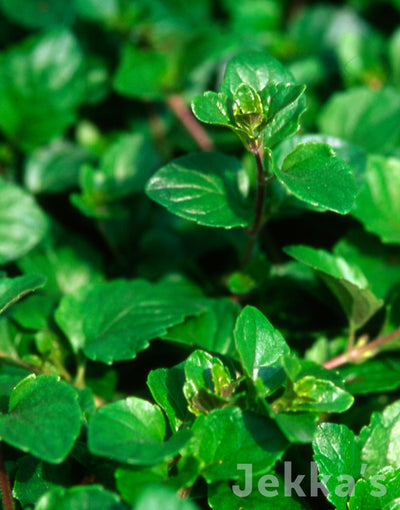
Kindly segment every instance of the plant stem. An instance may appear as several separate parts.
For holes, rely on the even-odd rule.
[[[350,362],[357,362],[361,361],[361,356],[367,353],[375,354],[373,351],[393,341],[398,339],[400,336],[400,327],[390,333],[377,338],[365,345],[357,347],[357,345],[345,353],[331,359],[322,364],[326,369],[332,369]]]
[[[41,368],[36,365],[26,362],[16,357],[10,357],[10,355],[1,351],[0,352],[0,360],[5,363],[24,368],[31,371],[35,373],[41,373]]]
[[[74,386],[77,388],[82,389],[85,387],[85,383],[86,363],[82,362],[78,367],[74,382]]]
[[[11,489],[9,480],[5,465],[3,454],[2,450],[0,445],[0,484],[2,500],[4,510],[14,510]]]
[[[242,268],[246,267],[250,261],[252,256],[258,235],[263,225],[263,212],[265,197],[266,173],[263,161],[263,152],[260,144],[253,143],[251,150],[255,158],[257,171],[257,186],[255,202],[255,218],[250,230],[248,242],[246,246],[242,263]]]
[[[215,150],[214,142],[211,140],[206,132],[188,108],[181,95],[177,94],[167,97],[167,103],[176,116],[180,121],[201,150],[206,151],[211,151]]]

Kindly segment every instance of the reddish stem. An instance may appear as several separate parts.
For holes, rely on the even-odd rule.
[[[0,484],[2,499],[3,506],[4,510],[14,510],[12,494],[9,480],[4,460],[3,453],[0,446]]]
[[[400,337],[400,328],[399,328],[387,334],[372,341],[365,345],[358,347],[356,346],[347,352],[331,359],[322,364],[326,369],[332,369],[345,364],[349,362],[355,362],[359,361],[361,356],[364,354],[374,350],[395,340]]]
[[[214,142],[211,140],[206,132],[188,108],[181,95],[177,94],[167,97],[167,103],[176,116],[181,122],[201,150],[206,151],[211,151],[215,150]]]

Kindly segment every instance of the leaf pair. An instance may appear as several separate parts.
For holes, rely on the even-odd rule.
[[[193,112],[200,121],[207,123],[227,127],[235,131],[249,149],[249,144],[259,139],[264,134],[264,146],[270,147],[297,131],[301,114],[305,111],[305,103],[304,96],[305,86],[296,84],[288,71],[275,59],[256,52],[243,52],[228,63],[220,93],[208,92],[193,99],[192,104]]]
[[[248,179],[239,161],[235,158],[213,152],[186,156],[177,159],[160,169],[149,181],[146,189],[148,196],[168,209],[172,213],[205,226],[228,228],[250,225],[252,218],[252,205],[241,184]],[[297,198],[319,208],[345,214],[351,209],[356,191],[356,185],[350,168],[342,159],[338,158],[329,145],[315,142],[300,143],[285,159],[281,168],[274,166],[273,171],[281,183]]]

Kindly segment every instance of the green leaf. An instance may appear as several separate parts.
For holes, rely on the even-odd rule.
[[[235,388],[235,386],[228,368],[224,366],[220,359],[200,350],[196,350],[186,360],[184,367],[186,381],[183,387],[183,392],[189,405],[189,409],[193,414],[198,415],[206,413],[215,408],[224,407],[229,404]]]
[[[0,414],[0,436],[5,442],[30,454],[44,461],[56,464],[65,460],[80,432],[82,415],[77,399],[77,395],[73,388],[54,375],[42,375],[36,376],[32,375],[21,381],[14,389],[10,397],[8,414]]]
[[[319,118],[320,130],[325,133],[359,145],[370,152],[382,152],[394,146],[398,141],[400,134],[400,92],[392,87],[384,87],[377,91],[372,90],[368,87],[355,87],[350,90],[335,93],[324,107]]]
[[[349,321],[351,328],[355,330],[359,328],[369,320],[383,304],[369,289],[369,285],[363,273],[355,266],[348,264],[345,260],[340,257],[336,257],[323,250],[318,250],[305,246],[293,246],[285,248],[285,252],[300,262],[314,269],[321,278],[335,295],[339,301]]]
[[[264,34],[281,26],[281,22],[283,17],[284,6],[280,3],[272,2],[264,2],[264,0],[253,0],[248,3],[239,3],[234,0],[224,0],[223,4],[224,8],[229,14],[230,23],[233,25],[234,32],[237,34],[249,33],[253,37],[259,34]]]
[[[353,403],[354,399],[351,394],[344,390],[344,386],[343,381],[338,374],[333,371],[328,370],[319,364],[306,360],[301,360],[293,356],[286,355],[282,359],[282,363],[289,380],[287,386],[285,393],[270,405],[275,413],[288,412],[307,412],[311,413],[334,412],[340,413],[349,409]]]
[[[18,460],[18,465],[13,488],[13,496],[20,502],[23,507],[34,505],[42,495],[48,491],[61,486],[68,486],[71,482],[72,474],[70,465],[65,463],[57,466],[42,462],[30,456],[25,456]]]
[[[205,312],[198,316],[187,318],[184,323],[173,327],[169,329],[167,334],[163,336],[163,339],[170,340],[201,348],[211,352],[228,355],[234,357],[236,354],[233,337],[233,332],[235,321],[240,309],[238,305],[227,298],[222,298],[208,301],[209,303]]]
[[[364,176],[367,164],[367,154],[365,150],[358,146],[341,139],[326,135],[320,134],[307,134],[305,135],[296,135],[282,142],[274,151],[273,156],[276,167],[281,168],[286,157],[301,143],[306,144],[311,142],[329,145],[334,151],[337,156],[348,164],[351,169],[358,188],[360,188],[364,180]]]
[[[305,111],[305,100],[303,94],[306,86],[293,84],[293,78],[278,61],[271,57],[258,52],[244,52],[233,58],[227,65],[221,93],[207,92],[202,96],[196,97],[192,102],[192,109],[197,118],[204,122],[229,127],[235,131],[249,149],[248,140],[258,139],[263,131],[264,139],[264,145],[269,148],[281,140],[297,131],[301,114]]]
[[[32,197],[22,189],[16,185],[0,179],[0,264],[5,264],[14,260],[26,254],[36,245],[40,242],[47,232],[48,225],[46,216],[37,205]]]
[[[172,430],[177,431],[190,416],[188,409],[186,400],[183,391],[183,386],[185,382],[185,376],[183,364],[167,369],[161,368],[150,371],[147,381],[148,386],[154,399],[164,411],[169,421]]]
[[[153,145],[148,137],[138,134],[123,134],[106,151],[101,161],[100,168],[97,169],[89,165],[81,166],[80,183],[82,193],[79,197],[73,196],[75,205],[77,198],[88,206],[89,215],[97,217],[98,214],[106,214],[110,203],[122,199],[134,193],[142,192],[146,183],[155,169],[158,160],[155,154]],[[90,214],[90,209],[94,210],[94,214]]]
[[[243,471],[238,471],[238,464],[253,464],[253,475],[264,474],[270,470],[281,457],[286,449],[287,442],[272,419],[250,412],[244,412],[236,407],[211,411],[208,415],[202,415],[197,418],[192,428],[194,436],[190,443],[188,451],[200,461],[201,473],[208,483],[232,479],[242,479]]]
[[[268,110],[268,99],[263,106],[260,95],[249,85],[243,82],[235,91],[232,99],[233,115],[236,126],[240,129],[252,136],[253,132],[260,128],[264,121],[265,120],[264,115]]]
[[[149,182],[146,189],[147,195],[152,199],[165,207],[171,212],[179,216],[206,226],[229,228],[249,225],[252,217],[252,212],[239,188],[239,175],[242,169],[240,162],[236,159],[216,152],[209,152],[180,157],[162,168],[155,174]]]
[[[306,376],[311,376],[321,380],[327,380],[342,388],[344,387],[343,381],[338,372],[327,369],[320,364],[306,359],[301,359],[292,354],[293,355],[287,355],[282,358],[282,364],[288,377],[292,382],[296,382]]]
[[[264,510],[270,508],[277,510],[301,510],[305,507],[293,498],[284,494],[284,481],[279,475],[265,472],[263,475],[272,476],[272,479],[267,479],[265,486],[262,482],[262,478],[252,480],[252,490],[249,495],[242,497],[237,496],[233,491],[231,485],[225,482],[217,483],[209,486],[208,497],[208,502],[213,510]],[[244,483],[239,485],[239,489],[245,489]],[[259,491],[259,487],[266,492],[266,495]],[[273,479],[273,487],[268,485]]]
[[[56,25],[70,25],[74,19],[74,10],[72,2],[66,4],[61,0],[46,0],[46,4],[44,7],[41,0],[31,0],[27,3],[23,0],[1,0],[0,5],[5,14],[13,21],[27,28],[44,28]]]
[[[386,158],[376,155],[369,158],[366,172],[364,185],[356,199],[352,215],[362,222],[366,230],[377,235],[385,243],[391,243],[400,244],[400,193],[397,192],[400,188],[400,160],[395,158]]]
[[[69,489],[59,488],[53,489],[42,496],[35,506],[35,510],[69,510],[73,508],[84,510],[126,510],[126,506],[120,500],[117,495],[104,489],[99,485],[90,485],[88,486],[77,486]]]
[[[262,93],[262,97],[270,97],[268,112],[268,118],[274,118],[279,111],[291,107],[302,95],[305,91],[305,85],[294,84],[289,82],[290,83],[269,83]]]
[[[28,294],[44,286],[46,278],[41,275],[30,274],[30,275],[21,276],[13,278],[0,278],[0,315],[10,306]]]
[[[116,91],[123,95],[144,100],[155,100],[163,98],[168,66],[168,61],[164,55],[155,51],[143,51],[131,45],[126,45],[123,50],[122,57],[114,78],[114,87]]]
[[[278,361],[281,356],[290,352],[289,348],[280,332],[275,329],[264,315],[254,307],[246,306],[238,317],[236,324],[234,333],[235,337],[235,344],[243,367],[247,375],[251,378],[263,377],[260,373],[263,368],[271,366]]]
[[[30,374],[28,370],[15,366],[6,364],[2,364],[0,368],[0,412],[7,412],[9,400],[9,396],[10,396],[14,388],[19,382]],[[16,355],[15,352],[10,352],[10,358],[12,358]]]
[[[96,21],[105,21],[112,20],[117,18],[120,12],[120,6],[118,0],[74,0],[73,3],[76,11],[78,15],[86,19]]]
[[[319,426],[313,442],[314,455],[314,459],[318,466],[319,474],[327,478],[325,484],[329,492],[328,499],[339,510],[347,510],[347,501],[349,493],[353,487],[348,485],[346,478],[339,479],[343,475],[353,478],[353,482],[360,477],[361,467],[361,452],[360,447],[352,431],[344,425],[328,423],[324,423]]]
[[[275,416],[275,420],[284,434],[291,443],[311,443],[315,435],[319,419],[319,414],[307,412],[303,413],[295,412],[297,413],[281,413]]]
[[[86,300],[93,287],[89,285],[80,288],[73,293],[63,296],[54,314],[55,321],[67,338],[74,352],[76,353],[85,346],[85,335],[83,329],[83,320]]]
[[[155,169],[158,159],[155,153],[153,145],[149,137],[137,133],[135,134],[123,134],[110,146],[104,155],[101,162],[100,170],[97,175],[97,180],[98,188],[94,191],[106,194],[107,200],[121,198],[131,194],[143,191],[145,184]]]
[[[391,467],[386,467],[379,471],[367,480],[361,479],[355,484],[354,491],[349,501],[348,510],[376,510],[379,504],[379,509],[388,510],[398,510],[400,487],[400,470],[395,470]],[[392,507],[391,503],[395,504]]]
[[[274,58],[262,52],[250,51],[246,51],[239,54],[228,62],[225,73],[224,78],[223,92],[229,93],[233,96],[238,87],[244,83],[253,88],[256,92],[260,92],[268,85],[272,83],[294,83],[292,75]]]
[[[264,96],[270,97],[267,124],[263,132],[264,142],[264,146],[270,148],[297,132],[300,126],[300,119],[306,109],[306,100],[304,95],[305,85],[297,85],[290,83],[280,83],[278,84],[272,84],[267,87],[264,92]]]
[[[333,383],[332,381],[320,379],[310,375],[306,375],[294,383],[293,387],[293,391],[296,396],[289,404],[286,408],[289,411],[299,411],[318,412],[339,413],[344,412],[350,408],[354,402],[352,395]]]
[[[166,430],[164,417],[160,408],[144,400],[135,397],[131,397],[124,400],[115,402],[102,407],[97,412],[89,421],[88,442],[90,451],[94,454],[116,460],[133,465],[152,465],[175,455],[183,448],[190,437],[190,432],[184,431],[175,434],[168,441],[164,442]]]
[[[0,109],[2,113],[0,120],[0,129],[22,147],[29,150],[42,144],[63,133],[74,121],[76,108],[86,99],[86,76],[84,56],[73,34],[65,30],[54,30],[39,36],[34,36],[3,54],[0,60]]]
[[[400,424],[400,401],[396,401],[384,409],[383,413],[372,413],[370,424],[362,428],[359,436],[360,440],[363,445],[361,455],[362,462],[368,465],[365,474],[368,476],[373,476],[381,469],[387,466],[391,466],[397,469],[400,469],[400,460],[397,453],[400,447],[400,438],[398,432]]]
[[[134,510],[158,510],[161,508],[164,510],[198,510],[198,506],[189,501],[185,501],[178,498],[174,491],[166,487],[156,486],[156,485],[145,490],[138,499],[134,507]]]
[[[257,282],[255,280],[252,275],[246,273],[244,272],[236,271],[230,275],[227,283],[227,287],[232,294],[236,294],[240,295],[249,293],[252,290],[257,286]]]
[[[383,393],[394,390],[400,387],[400,363],[397,359],[391,358],[372,360],[366,361],[360,364],[344,367],[340,369],[340,373],[345,381],[346,389],[354,395],[376,393]]]
[[[50,319],[54,308],[55,299],[44,291],[28,297],[24,300],[16,305],[11,312],[11,318],[21,326],[26,329],[38,330],[46,328],[49,324]]]
[[[72,143],[62,140],[58,140],[47,146],[42,147],[33,152],[28,159],[26,163],[24,175],[24,181],[26,186],[31,192],[36,194],[45,193],[58,193],[69,189],[78,183],[79,170],[82,165],[91,161],[93,158],[86,150]]]
[[[147,281],[138,279],[130,281],[118,280],[102,284],[96,285],[86,298],[81,301],[80,308],[73,313],[78,316],[75,324],[82,322],[82,330],[85,338],[84,353],[91,359],[109,363],[116,360],[133,359],[139,351],[145,349],[148,345],[149,341],[161,336],[172,326],[181,323],[188,316],[200,314],[204,309],[204,299],[182,290],[179,285],[168,283],[151,284]],[[76,341],[80,341],[79,329],[74,331],[79,334]]]
[[[118,491],[125,502],[134,503],[138,500],[140,496],[148,486],[154,486],[156,484],[161,484],[168,481],[168,463],[164,462],[155,466],[149,467],[132,467],[124,466],[117,469],[115,473],[115,477]]]
[[[193,113],[201,122],[234,128],[235,124],[234,120],[230,111],[229,99],[227,95],[223,93],[219,93],[208,91],[201,95],[197,96],[193,99],[191,104]]]
[[[352,230],[334,246],[334,253],[353,265],[359,267],[367,278],[372,290],[376,296],[382,299],[386,299],[400,282],[400,258],[396,247],[381,244],[375,236],[367,233],[364,230],[359,229]]]
[[[82,239],[72,237],[70,233],[70,237],[59,241],[51,238],[40,244],[41,245],[27,255],[19,259],[17,263],[18,267],[25,273],[39,273],[44,275],[47,279],[45,291],[58,298],[60,294],[64,294],[74,292],[83,287],[103,280],[103,276],[101,272],[101,260],[98,252]]]
[[[314,142],[298,144],[295,150],[287,156],[281,168],[275,167],[274,171],[280,181],[298,198],[312,205],[344,214],[351,210],[356,193],[356,185],[350,167],[342,160],[338,158],[330,146]]]

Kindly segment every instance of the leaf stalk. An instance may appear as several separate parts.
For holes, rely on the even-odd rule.
[[[366,344],[361,346],[356,346],[349,350],[345,353],[335,357],[323,363],[323,366],[328,369],[333,369],[348,363],[359,363],[363,361],[366,356],[372,357],[379,352],[381,347],[386,345],[400,338],[400,328],[399,328]]]

